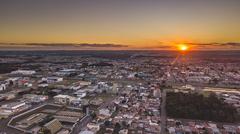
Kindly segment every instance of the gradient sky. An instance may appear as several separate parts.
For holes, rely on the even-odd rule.
[[[209,43],[210,45],[195,45],[194,47],[199,48],[203,47],[227,49],[240,49],[240,33],[240,0],[1,0],[0,9],[0,42],[7,43],[97,43],[101,44],[105,43],[120,44],[125,44],[132,48],[166,48],[170,45],[181,43]],[[224,46],[224,43],[237,43],[234,45],[228,45]],[[213,43],[223,43],[220,45],[211,45]]]

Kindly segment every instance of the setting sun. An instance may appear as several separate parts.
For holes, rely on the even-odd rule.
[[[188,50],[188,46],[185,44],[180,44],[178,47],[179,50],[184,51]]]

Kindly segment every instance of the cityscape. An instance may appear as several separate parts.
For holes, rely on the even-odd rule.
[[[56,0],[41,0],[37,1],[21,0],[2,0],[0,6],[0,117],[0,134],[240,134],[240,5],[240,0],[203,0],[199,1],[191,0],[174,0],[170,1],[158,0]]]
[[[232,57],[240,56],[238,52],[232,52],[227,56],[222,57],[222,52],[191,52],[187,53],[183,52],[147,51],[96,51],[92,55],[93,51],[54,51],[42,52],[40,51],[28,52],[10,51],[1,53],[1,89],[0,128],[2,133],[52,133],[63,134],[74,133],[86,134],[97,133],[101,134],[110,133],[131,134],[144,133],[185,133],[211,133],[235,134],[239,133],[240,118],[239,114],[240,110],[240,59]],[[218,59],[210,55],[218,55]]]

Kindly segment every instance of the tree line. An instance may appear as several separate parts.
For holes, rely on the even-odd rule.
[[[207,97],[204,96],[200,94],[194,93],[189,94],[179,93],[175,93],[171,92],[167,94],[166,109],[168,117],[177,118],[195,119],[202,120],[206,120],[220,122],[236,122],[240,120],[240,116],[235,107],[226,103],[222,100],[218,98],[215,94],[211,94]]]

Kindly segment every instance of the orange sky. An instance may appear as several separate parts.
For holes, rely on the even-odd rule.
[[[57,2],[46,0],[37,1],[25,0],[21,1],[17,0],[5,1],[1,2],[0,9],[0,14],[1,18],[0,25],[0,41],[4,47],[4,43],[71,43],[118,44],[127,45],[127,48],[120,47],[123,49],[175,49],[178,44],[184,43],[189,45],[191,49],[240,49],[239,41],[240,43],[240,19],[239,15],[240,9],[240,0],[220,0],[216,1],[212,0],[193,1],[189,0],[158,1],[134,0],[123,0],[119,1],[115,0],[103,0],[100,2],[96,0],[82,0],[78,1],[70,0],[69,1],[61,0]],[[120,49],[115,46],[114,49]]]

